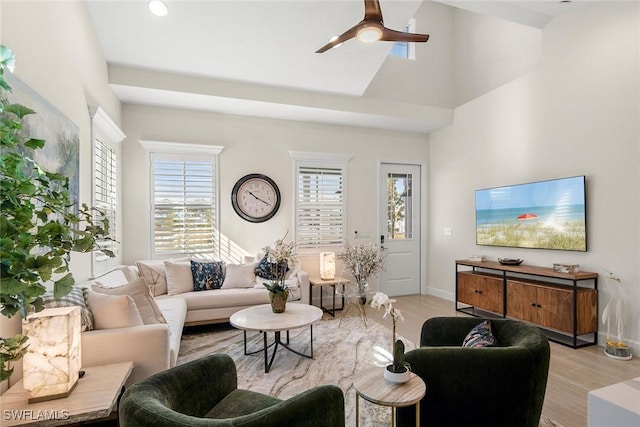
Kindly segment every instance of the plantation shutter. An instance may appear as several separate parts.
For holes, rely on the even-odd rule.
[[[95,139],[94,142],[94,206],[104,213],[105,218],[109,220],[110,235],[115,237],[118,227],[116,214],[117,210],[117,158],[116,151],[109,145],[104,142],[100,139]],[[110,250],[117,254],[117,246],[114,240],[103,240],[101,239],[97,242],[101,248]],[[99,251],[95,253],[95,263],[107,262],[111,258]]]
[[[187,157],[183,156],[153,154],[153,221],[154,225],[153,242],[154,254],[173,254],[216,253],[214,233],[216,218],[215,193],[215,165],[214,158],[210,156]]]
[[[337,166],[312,166],[298,165],[297,175],[298,179],[297,185],[296,238],[299,247],[316,247],[338,245],[342,245],[344,241],[344,215],[345,217],[343,182],[344,168]]]

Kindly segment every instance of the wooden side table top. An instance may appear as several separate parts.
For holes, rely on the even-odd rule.
[[[424,396],[426,392],[426,386],[423,380],[418,376],[412,373],[410,380],[402,384],[392,384],[384,378],[383,374],[385,367],[369,369],[358,373],[354,376],[353,384],[354,388],[359,396],[370,402],[384,406],[399,407],[411,406],[419,402]]]
[[[85,374],[78,382],[76,387],[68,397],[60,399],[46,401],[29,404],[27,393],[23,388],[22,380],[15,384],[0,397],[0,406],[2,410],[0,417],[2,426],[16,426],[20,425],[41,426],[55,426],[71,424],[108,417],[116,408],[121,391],[133,368],[133,362],[125,362],[100,366],[83,368]]]
[[[312,277],[308,280],[312,286],[329,286],[345,284],[349,284],[351,281],[348,279],[339,276],[335,276],[334,279],[326,280],[322,279],[319,277]]]

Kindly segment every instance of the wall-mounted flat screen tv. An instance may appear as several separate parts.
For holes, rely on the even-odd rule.
[[[476,190],[476,242],[479,245],[509,247],[583,251],[587,249],[585,176],[572,177],[515,185]]]

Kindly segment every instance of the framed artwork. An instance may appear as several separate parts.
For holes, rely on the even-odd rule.
[[[77,211],[79,195],[79,127],[67,117],[13,74],[6,72],[5,76],[7,83],[13,88],[11,93],[6,93],[7,102],[21,104],[37,112],[24,118],[23,123],[23,134],[31,137],[45,140],[44,148],[32,151],[30,155],[34,156],[34,160],[47,171],[61,174],[69,178],[69,191],[71,200],[76,206]]]

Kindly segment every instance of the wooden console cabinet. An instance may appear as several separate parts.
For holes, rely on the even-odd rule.
[[[557,272],[550,268],[531,266],[509,266],[489,261],[480,262],[463,260],[456,260],[456,310],[475,316],[512,318],[534,323],[545,331],[550,340],[576,348],[597,343],[597,279],[598,273],[582,272],[571,274]],[[471,269],[459,270],[461,266],[471,267]]]

